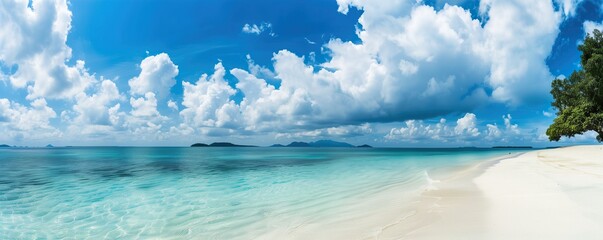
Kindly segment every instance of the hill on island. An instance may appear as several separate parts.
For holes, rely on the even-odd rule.
[[[272,145],[271,147],[345,147],[352,148],[357,146],[353,145],[345,142],[341,142],[330,140],[317,140],[319,141],[311,142],[302,142],[294,141],[287,145],[277,144]],[[371,146],[369,145],[363,144],[365,145],[358,146],[360,148],[371,148]]]
[[[228,142],[215,142],[210,144],[198,143],[192,144],[191,147],[255,147],[257,146],[247,145],[241,145],[235,144]]]
[[[367,144],[363,144],[363,145],[356,146],[359,148],[371,148],[373,147]]]
[[[11,147],[9,145],[5,144],[0,144],[0,148],[4,148]]]
[[[277,144],[272,145],[269,147],[330,147],[351,148],[372,148],[371,146],[366,144],[358,146],[353,145],[345,142],[341,142],[330,140],[317,140],[319,141],[309,142],[294,141],[287,145]],[[228,142],[215,142],[210,144],[200,143],[194,143],[189,147],[258,147],[251,145],[241,145],[235,144]]]

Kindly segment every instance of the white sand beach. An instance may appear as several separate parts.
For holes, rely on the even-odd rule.
[[[397,238],[408,239],[603,239],[603,146],[579,146],[532,151],[524,154],[499,161],[491,166],[482,166],[452,178],[444,180],[438,185],[439,190],[429,191],[424,194],[421,208],[424,216],[430,216],[431,222],[419,228],[411,230]],[[391,238],[396,238],[393,232]]]
[[[364,215],[350,214],[358,211],[353,211],[334,220],[319,219],[314,223],[301,225],[272,232],[258,239],[414,239],[421,240],[444,239],[448,240],[525,239],[603,239],[603,146],[575,146],[555,149],[536,150],[521,154],[513,154],[481,162],[463,169],[449,170],[434,175],[432,184],[416,196],[416,201],[401,201],[400,196],[410,194],[400,192],[402,188],[395,187],[359,201],[349,207],[356,210],[364,209]]]

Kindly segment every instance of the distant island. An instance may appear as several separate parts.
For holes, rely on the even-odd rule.
[[[246,145],[241,145],[235,144],[228,142],[215,142],[210,144],[198,143],[192,144],[191,147],[256,147],[258,146]]]
[[[521,148],[530,149],[534,147],[531,146],[495,146],[491,148]]]
[[[2,144],[1,143],[0,148],[3,148],[12,147],[6,144]]]
[[[339,142],[331,140],[317,140],[319,141],[311,142],[300,142],[294,141],[287,145],[277,144],[272,145],[271,147],[337,147],[352,148],[356,147],[361,148],[372,148],[371,146],[366,144],[358,146],[355,146],[351,144],[344,142]]]
[[[269,147],[331,147],[352,148],[372,148],[372,146],[365,144],[357,146],[344,142],[340,142],[331,140],[317,140],[319,141],[309,142],[294,141],[287,145],[277,144],[272,145]],[[258,147],[251,145],[241,145],[228,142],[215,142],[210,144],[200,143],[194,143],[189,147]]]

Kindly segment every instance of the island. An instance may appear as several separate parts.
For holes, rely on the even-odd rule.
[[[268,147],[308,147],[329,148],[333,147],[336,148],[372,148],[372,146],[365,144],[357,146],[344,142],[340,142],[331,140],[317,140],[319,141],[310,142],[294,141],[286,145],[280,144],[274,144]],[[235,144],[228,142],[215,142],[210,144],[202,143],[194,143],[189,147],[258,147],[253,145],[243,145]]]
[[[2,144],[1,143],[0,148],[5,148],[12,147],[6,144]]]
[[[269,147],[332,147],[353,148],[372,148],[371,146],[366,144],[358,146],[355,146],[351,144],[345,142],[341,142],[330,140],[317,140],[319,141],[310,142],[294,141],[287,145],[277,144],[272,145]]]
[[[285,147],[310,147],[312,146],[308,143],[304,142],[292,142]]]
[[[198,143],[192,144],[191,147],[256,147],[258,146],[248,145],[241,145],[235,144],[228,142],[215,142],[210,144]]]

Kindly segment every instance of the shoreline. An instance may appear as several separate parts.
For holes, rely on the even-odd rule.
[[[463,166],[457,169],[446,169],[439,173],[432,174],[434,178],[431,185],[424,189],[418,197],[413,214],[404,218],[404,221],[391,225],[374,239],[450,239],[450,234],[457,231],[468,222],[457,221],[456,217],[461,215],[466,216],[476,205],[485,204],[481,199],[477,198],[480,192],[476,185],[472,182],[473,179],[483,174],[486,170],[502,161],[520,156],[527,153],[522,152],[485,159],[479,162]],[[473,221],[480,220],[474,216]],[[467,202],[467,198],[473,199]],[[472,214],[477,215],[477,211]],[[462,234],[458,237],[463,238]]]
[[[428,183],[417,184],[416,188],[400,187],[394,185],[374,195],[366,196],[351,203],[351,209],[355,209],[351,215],[338,216],[327,221],[309,222],[283,229],[275,229],[258,237],[258,239],[418,239],[415,232],[432,227],[441,220],[439,214],[441,207],[458,203],[444,199],[437,195],[444,195],[456,198],[465,192],[452,190],[478,176],[486,169],[503,160],[518,156],[526,152],[500,155],[473,162],[451,167],[451,166],[431,170],[419,177]],[[434,239],[449,239],[444,235]]]
[[[418,224],[411,228],[398,230],[400,239],[603,239],[603,208],[600,204],[603,200],[603,146],[596,145],[537,150],[478,163],[468,170],[459,172],[450,179],[444,179],[435,185],[437,189],[422,194],[421,201],[416,218],[422,219],[425,224]]]

